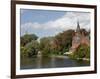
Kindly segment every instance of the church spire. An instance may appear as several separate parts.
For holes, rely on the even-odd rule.
[[[79,21],[77,21],[77,27],[76,32],[80,32],[80,28]]]

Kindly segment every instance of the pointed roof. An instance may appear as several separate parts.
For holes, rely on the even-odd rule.
[[[80,32],[80,28],[79,21],[77,21],[77,25],[76,32]]]

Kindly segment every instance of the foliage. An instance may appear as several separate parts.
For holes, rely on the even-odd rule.
[[[45,38],[41,38],[40,41],[40,50],[41,50],[43,55],[47,55],[50,54],[51,50],[50,52],[51,48],[51,45],[50,44],[53,39],[53,37],[43,37]]]
[[[21,54],[20,53],[21,57],[21,58],[28,57],[28,53],[26,51],[27,49],[26,48],[21,46],[21,50],[20,48]]]
[[[59,47],[58,50],[63,51],[65,51],[65,48],[67,52],[71,46],[72,42],[72,39],[74,31],[72,30],[66,30],[68,31],[64,31],[64,32],[59,34],[55,37],[56,41],[56,43]]]
[[[37,35],[33,34],[26,34],[23,36],[21,36],[21,56],[31,57],[37,54],[38,51],[41,51],[42,53],[42,55],[53,55],[51,54],[56,55],[62,55],[66,52],[68,52],[72,45],[72,39],[74,34],[74,30],[70,30],[72,29],[61,32],[63,33],[58,33],[57,35],[50,37],[51,36],[47,37],[45,37],[41,38],[38,42],[37,39],[38,39]],[[73,58],[85,58],[83,57],[89,58],[90,56],[90,47],[89,47],[82,45],[80,46],[79,47],[76,51],[75,51],[73,55],[70,56]],[[81,29],[81,32],[84,33],[86,34],[84,35],[90,35],[90,32],[87,32],[85,29]]]
[[[33,40],[31,42],[27,44],[23,47],[21,49],[21,56],[26,57],[31,57],[37,54],[39,47],[39,45],[37,41]]]
[[[85,45],[80,45],[78,49],[74,52],[73,53],[70,57],[74,59],[80,58],[80,59],[84,58],[88,58],[89,60],[90,56],[90,47]]]
[[[74,32],[73,30],[69,30],[65,31],[61,33],[60,33],[57,35],[53,37],[45,37],[40,39],[40,50],[42,50],[42,53],[46,55],[47,53],[47,55],[50,54],[58,54],[63,55],[64,52],[68,51],[71,46],[72,38],[72,36]]]
[[[25,45],[33,40],[37,40],[38,37],[34,34],[26,34],[23,36],[21,36],[21,46],[25,46]]]
[[[29,57],[33,57],[32,56],[37,54],[39,47],[38,49],[39,45],[38,42],[34,40],[33,40],[25,46],[27,49],[27,51],[25,52],[27,52]]]

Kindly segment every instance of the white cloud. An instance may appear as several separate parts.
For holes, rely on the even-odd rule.
[[[54,21],[49,21],[45,23],[41,24],[37,22],[38,23],[34,22],[36,23],[32,22],[34,23],[30,22],[26,23],[21,25],[21,35],[25,34],[25,32],[32,33],[39,31],[37,32],[41,31],[39,32],[44,31],[51,32],[49,31],[53,32],[51,31],[55,32],[55,34],[59,32],[57,31],[62,31],[70,29],[76,29],[77,25],[77,21],[79,21],[81,29],[82,28],[88,28],[89,30],[90,26],[90,14],[88,13],[72,12],[66,12],[66,14],[60,18]]]

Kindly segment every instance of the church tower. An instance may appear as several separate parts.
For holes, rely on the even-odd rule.
[[[72,39],[72,45],[69,51],[72,52],[74,52],[79,46],[84,44],[88,46],[90,45],[89,40],[87,37],[87,36],[84,35],[81,31],[80,24],[79,26],[79,21],[77,21],[77,27],[75,31],[75,33]]]
[[[80,27],[79,22],[78,20],[77,25],[76,32],[79,33],[80,33]]]
[[[80,37],[81,36],[81,32],[80,28],[79,21],[77,21],[77,27],[75,32],[76,36]]]

